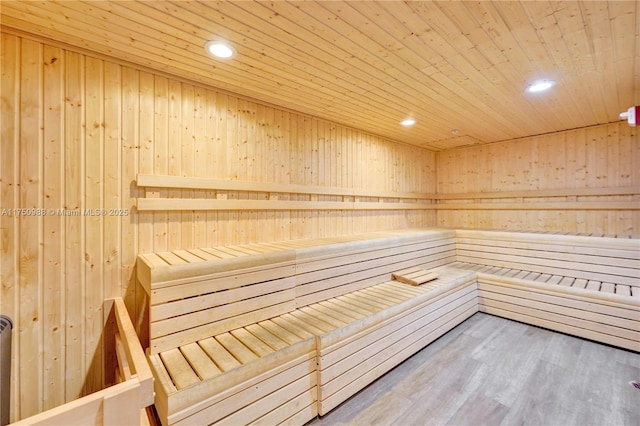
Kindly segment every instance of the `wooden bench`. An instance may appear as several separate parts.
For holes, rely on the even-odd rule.
[[[164,425],[184,422],[202,424],[215,422],[221,417],[233,421],[228,416],[245,417],[242,421],[246,423],[266,415],[263,421],[303,423],[316,415],[315,341],[313,337],[285,334],[277,324],[266,320],[295,310],[295,251],[289,248],[276,249],[265,246],[244,245],[140,255],[137,264],[138,279],[149,295],[149,360],[156,379],[156,409]],[[294,421],[301,410],[304,420]],[[286,389],[295,389],[295,395]]]
[[[455,261],[454,231],[433,230],[378,233],[336,238],[231,246],[140,255],[137,268],[139,280],[149,294],[150,336],[149,359],[156,378],[156,407],[163,423],[304,423],[332,408],[395,365],[476,311],[475,274],[457,270],[447,272],[437,285],[420,288],[389,281],[393,272],[410,266],[435,267]]]
[[[114,299],[107,299],[104,304],[105,320],[105,351],[106,355],[105,370],[106,381],[114,383],[102,390],[14,423],[12,425],[83,425],[105,425],[118,426],[123,425],[150,424],[149,417],[145,409],[154,403],[153,377],[145,356],[122,299],[118,297]]]
[[[395,281],[389,281],[308,306],[309,318],[322,330],[317,332],[318,367],[318,409],[320,416],[325,414],[373,381],[434,340],[477,312],[477,292],[475,274],[446,267],[434,268],[440,275],[439,280],[417,287]]]
[[[240,245],[139,255],[138,279],[149,294],[150,338],[149,359],[156,378],[156,407],[163,424],[190,423],[282,423],[301,424],[327,412],[433,340],[479,310],[638,351],[639,317],[638,241],[618,239],[494,231],[408,230],[333,238]],[[416,267],[438,274],[438,279],[415,286],[392,280],[392,274],[414,273]]]
[[[636,239],[495,231],[457,230],[457,262],[452,266],[476,272],[478,276],[479,307],[481,311],[640,352],[640,240]]]

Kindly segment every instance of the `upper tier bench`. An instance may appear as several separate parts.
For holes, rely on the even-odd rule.
[[[390,281],[392,272],[411,267],[435,268],[455,261],[454,231],[432,230],[375,233],[338,238],[245,245],[139,255],[138,278],[150,296],[150,361],[156,377],[156,406],[163,423],[289,423],[300,424],[328,411],[403,360],[477,311],[475,273],[441,267],[439,281],[418,288]]]
[[[451,266],[478,272],[479,310],[486,312],[636,351],[640,351],[640,240],[636,239],[497,231],[457,230],[457,263]]]

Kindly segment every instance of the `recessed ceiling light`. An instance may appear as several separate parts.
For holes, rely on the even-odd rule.
[[[530,93],[535,93],[545,91],[549,89],[555,85],[555,82],[551,80],[540,80],[542,81],[537,81],[527,86],[526,91]]]
[[[408,118],[404,120],[399,123],[403,126],[411,126],[415,124],[416,122],[416,120],[412,118]]]
[[[205,46],[205,50],[211,55],[217,58],[228,59],[234,57],[237,53],[235,49],[228,43],[221,41],[208,41]]]

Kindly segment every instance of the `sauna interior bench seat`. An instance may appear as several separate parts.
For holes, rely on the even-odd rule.
[[[637,351],[640,347],[640,247],[638,240],[498,231],[430,229],[367,234],[334,238],[253,244],[139,255],[138,278],[149,294],[150,336],[149,358],[156,377],[156,406],[164,424],[213,422],[302,423],[328,411],[478,310]],[[440,273],[438,280],[416,287],[391,281],[391,273],[416,266]]]
[[[406,358],[477,311],[474,272],[441,268],[439,282],[417,288],[391,281],[391,272],[414,266],[436,269],[455,260],[455,240],[453,230],[405,230],[326,239],[243,245],[141,255],[138,262],[138,278],[149,294],[150,338],[149,359],[156,378],[156,407],[163,424],[198,423],[283,423],[301,424],[331,409]]]
[[[640,239],[500,231],[466,230],[458,229],[456,233],[457,249],[457,261],[450,266],[477,272],[479,310],[488,313],[640,352]]]

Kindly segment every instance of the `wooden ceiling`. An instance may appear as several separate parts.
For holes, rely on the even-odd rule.
[[[16,1],[1,0],[1,26],[35,34],[263,101],[344,124],[395,140],[438,150],[471,144],[493,142],[617,121],[619,113],[640,102],[640,1],[549,2],[543,1],[486,2],[370,1]],[[219,38],[229,40],[239,52],[234,60],[216,61],[203,52],[206,41]],[[542,78],[555,80],[558,84],[548,93],[533,95],[523,91],[531,81]],[[401,127],[398,122],[411,115],[418,123],[410,128]]]

